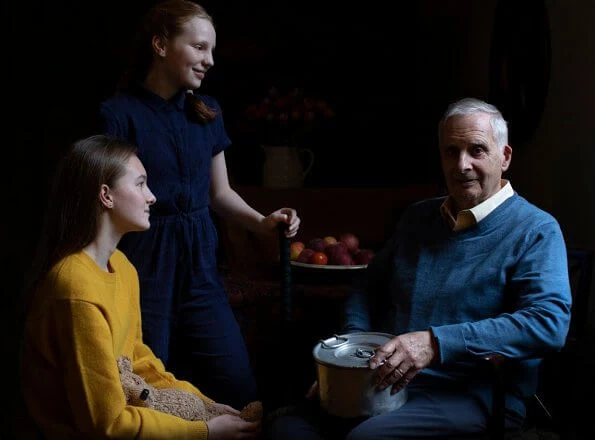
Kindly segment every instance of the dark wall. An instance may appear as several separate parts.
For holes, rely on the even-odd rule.
[[[263,158],[260,148],[236,130],[238,120],[247,106],[263,97],[270,86],[301,87],[327,100],[337,113],[334,122],[309,141],[317,156],[316,166],[308,184],[326,186],[393,185],[407,181],[432,179],[437,166],[433,155],[428,159],[425,151],[434,141],[433,137],[422,138],[413,132],[420,126],[419,116],[408,112],[417,90],[423,87],[415,68],[416,44],[419,34],[420,10],[412,6],[401,6],[399,15],[389,14],[386,5],[372,3],[359,10],[310,0],[301,2],[202,2],[215,18],[218,34],[218,43],[215,55],[216,65],[208,75],[201,90],[218,98],[224,110],[227,126],[235,145],[229,151],[230,167],[240,181],[257,183]],[[26,6],[13,6],[18,16],[34,18],[26,37],[33,41],[19,47],[19,77],[26,84],[30,84],[42,101],[33,129],[51,164],[69,142],[88,133],[99,101],[111,93],[122,65],[121,50],[136,20],[151,2],[136,1],[78,2],[64,0],[55,2],[38,1]],[[403,161],[404,157],[429,160],[432,166],[426,171],[413,170]],[[399,160],[392,162],[385,160],[396,151]],[[435,115],[431,114],[433,128]]]

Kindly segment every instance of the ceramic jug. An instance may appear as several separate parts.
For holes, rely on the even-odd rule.
[[[262,173],[262,183],[265,188],[279,189],[296,188],[302,187],[304,183],[304,179],[311,169],[314,162],[314,153],[309,149],[290,146],[262,146],[265,156]]]

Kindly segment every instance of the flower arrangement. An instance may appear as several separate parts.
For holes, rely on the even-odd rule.
[[[334,118],[335,113],[326,101],[318,97],[306,94],[303,89],[294,88],[286,92],[276,87],[271,87],[261,102],[248,106],[241,121],[241,130],[255,136],[261,145],[301,145],[308,141],[309,137],[325,123]]]

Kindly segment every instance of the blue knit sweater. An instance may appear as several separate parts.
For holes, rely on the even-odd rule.
[[[507,407],[523,415],[524,409],[520,397],[535,393],[538,360],[531,359],[562,348],[569,327],[571,302],[565,242],[557,221],[551,216],[515,193],[479,223],[469,229],[453,232],[439,211],[444,198],[436,198],[414,204],[404,214],[393,237],[377,255],[369,266],[364,277],[347,300],[345,331],[381,331],[397,335],[406,332],[431,329],[437,341],[440,359],[421,373],[463,380],[474,385],[486,404],[490,407],[489,382],[484,369],[477,368],[476,360],[484,355],[498,353],[521,361],[508,386]]]

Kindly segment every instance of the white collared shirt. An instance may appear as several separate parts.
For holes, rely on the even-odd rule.
[[[489,215],[495,209],[514,194],[512,187],[509,181],[505,179],[501,179],[501,189],[496,193],[484,201],[472,208],[459,211],[456,220],[452,213],[452,201],[449,195],[440,208],[442,214],[447,220],[454,231],[458,231],[466,229],[478,223]]]

